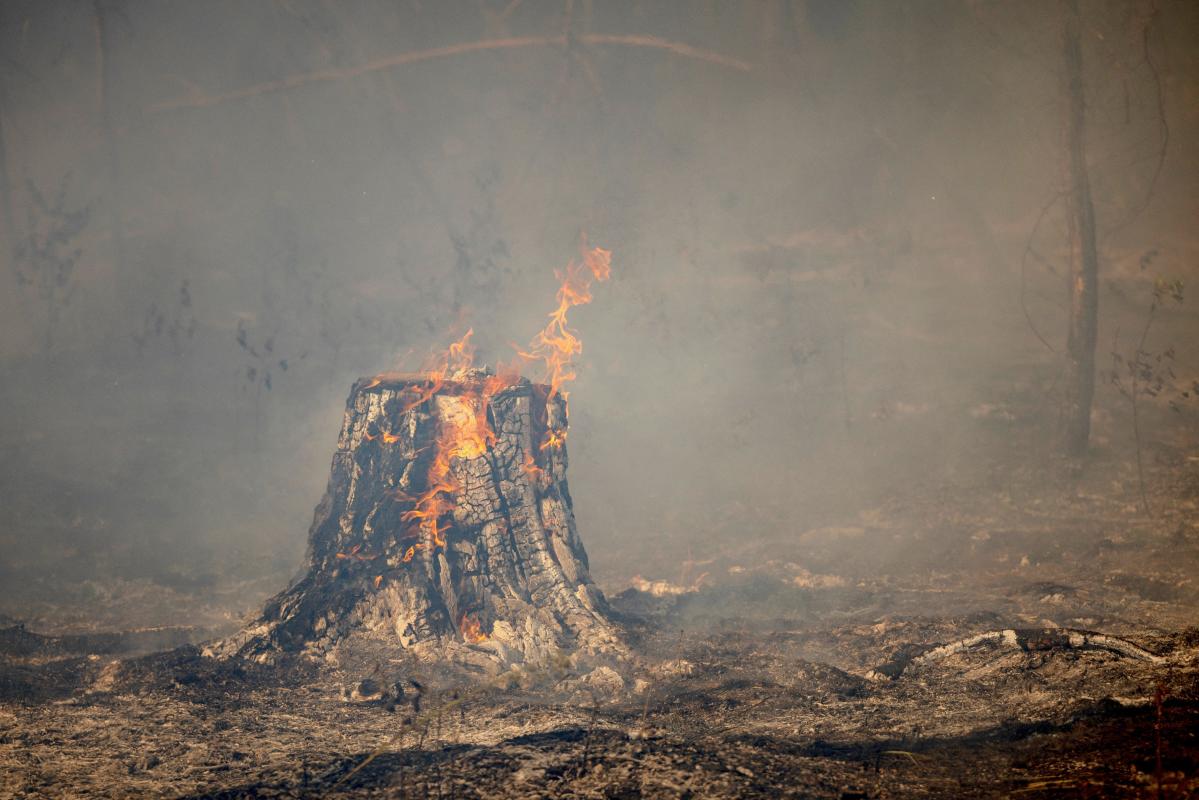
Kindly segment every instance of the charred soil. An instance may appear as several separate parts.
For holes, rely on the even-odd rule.
[[[112,796],[241,797],[701,797],[1110,796],[1183,798],[1199,791],[1199,589],[1192,578],[1199,559],[1199,461],[1186,457],[1151,465],[1151,517],[1126,496],[1103,490],[1124,462],[1097,460],[1082,474],[1051,481],[1043,472],[1010,470],[1000,485],[930,488],[900,495],[836,524],[737,546],[677,579],[608,586],[611,618],[633,655],[625,671],[581,666],[570,658],[467,678],[426,661],[391,658],[335,664],[294,655],[271,664],[205,657],[197,645],[172,646],[197,634],[183,629],[50,637],[13,625],[0,633],[0,766],[4,797]]]

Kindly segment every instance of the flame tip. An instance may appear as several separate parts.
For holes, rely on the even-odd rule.
[[[497,437],[488,421],[487,406],[494,394],[522,382],[521,365],[536,361],[545,362],[545,400],[568,396],[562,386],[576,377],[572,357],[582,352],[582,342],[567,323],[568,309],[591,302],[591,283],[609,279],[611,267],[611,252],[598,247],[587,249],[585,235],[580,260],[571,260],[562,271],[554,270],[561,284],[556,293],[558,307],[548,315],[549,323],[534,338],[526,351],[514,346],[515,358],[511,364],[497,363],[494,372],[475,366],[472,326],[442,353],[429,357],[419,373],[378,374],[363,388],[373,388],[385,382],[409,382],[401,396],[407,395],[403,413],[429,401],[450,383],[462,384],[464,390],[439,405],[433,458],[426,475],[426,490],[414,497],[398,491],[395,499],[413,503],[413,507],[401,514],[401,522],[413,523],[418,542],[408,547],[400,561],[410,563],[419,548],[444,548],[448,527],[441,521],[454,507],[453,497],[461,487],[453,470],[454,461],[478,458],[490,450]],[[477,621],[464,615],[458,624],[465,640],[475,642],[487,639]],[[547,430],[538,450],[564,446],[566,430]],[[394,443],[401,437],[390,432],[363,433],[368,442],[382,436],[384,443]],[[546,474],[530,454],[524,468],[531,478]]]

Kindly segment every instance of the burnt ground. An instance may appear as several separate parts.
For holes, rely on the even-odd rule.
[[[673,580],[607,587],[638,660],[620,688],[600,675],[582,683],[569,667],[470,680],[400,661],[341,669],[295,664],[271,668],[205,659],[188,641],[208,634],[185,628],[50,637],[13,624],[0,633],[0,797],[125,796],[216,797],[745,797],[1190,797],[1199,793],[1199,520],[1199,458],[1180,444],[1149,453],[1150,515],[1128,490],[1128,459],[1099,458],[1080,473],[1066,465],[1004,470],[1002,480],[905,492],[825,527],[730,543],[721,556],[685,565]],[[1040,631],[1020,647],[987,643],[933,660],[904,661],[934,645],[1011,627]],[[1159,658],[1071,646],[1058,628],[1083,629],[1121,638]],[[403,687],[403,696],[348,702],[344,692],[364,680]],[[869,671],[888,662],[907,664],[895,678],[869,679]]]

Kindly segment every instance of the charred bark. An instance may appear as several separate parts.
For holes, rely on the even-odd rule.
[[[1161,664],[1163,658],[1125,639],[1092,631],[1064,628],[1040,628],[1036,629],[1007,629],[988,631],[945,644],[923,645],[908,645],[896,651],[888,661],[867,672],[866,677],[874,681],[898,679],[910,666],[934,663],[944,658],[966,652],[984,645],[995,647],[1018,648],[1026,652],[1038,652],[1064,650],[1089,650],[1104,651],[1128,658]]]
[[[462,380],[432,382],[425,376],[402,375],[359,380],[350,393],[326,494],[318,506],[310,532],[307,571],[300,580],[268,602],[262,616],[239,635],[211,646],[211,653],[271,663],[282,653],[299,653],[335,661],[357,642],[370,648],[405,652],[420,660],[449,660],[479,665],[546,663],[563,654],[599,661],[622,657],[624,649],[607,617],[607,603],[590,579],[586,554],[576,528],[566,477],[566,406],[564,398],[522,378],[493,392],[480,392],[480,382],[495,378],[479,371]],[[447,426],[462,426],[464,420],[484,426],[486,446],[474,451],[445,452]],[[436,483],[447,488],[442,506],[420,502],[436,491]],[[449,465],[438,475],[438,459]]]

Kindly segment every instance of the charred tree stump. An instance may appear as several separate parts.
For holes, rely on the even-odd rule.
[[[236,636],[211,646],[210,654],[270,662],[289,652],[338,662],[347,651],[395,655],[398,650],[419,660],[456,661],[477,666],[548,663],[564,654],[594,663],[623,658],[625,650],[608,618],[606,601],[590,579],[586,554],[576,528],[566,476],[566,398],[524,378],[504,380],[478,369],[450,380],[424,375],[393,375],[359,380],[351,390],[326,493],[314,513],[306,572],[292,586],[269,601],[261,617]]]

